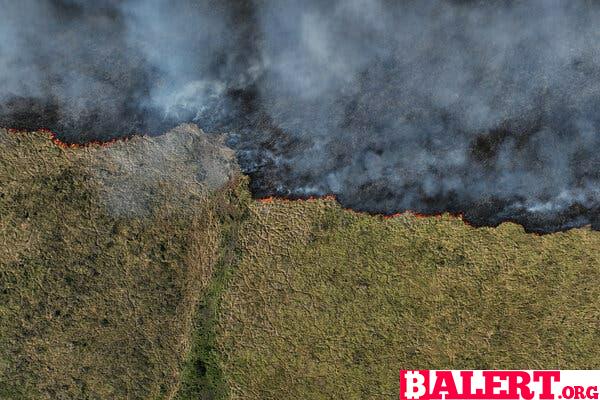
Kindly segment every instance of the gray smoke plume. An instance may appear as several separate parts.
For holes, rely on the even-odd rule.
[[[447,0],[305,0],[212,1],[208,0],[92,0],[0,0],[4,16],[0,31],[0,126],[53,129],[70,141],[86,141],[143,132],[158,134],[181,122],[194,122],[207,131],[230,131],[230,145],[236,149],[242,167],[252,176],[252,189],[256,196],[276,195],[292,197],[335,194],[344,206],[372,212],[391,213],[407,210],[424,213],[455,212],[476,225],[493,225],[512,219],[535,231],[546,232],[589,224],[600,229],[600,3],[592,0],[471,1]]]

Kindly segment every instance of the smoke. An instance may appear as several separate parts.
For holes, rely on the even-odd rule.
[[[531,230],[546,232],[589,224],[600,229],[600,28],[600,3],[590,0],[473,1],[443,0],[342,0],[168,1],[0,0],[5,19],[0,27],[0,126],[53,129],[70,141],[86,141],[143,132],[158,134],[181,122],[194,122],[207,131],[226,131],[257,196],[276,195],[292,197],[335,194],[344,206],[372,212],[391,213],[411,210],[422,213],[455,212],[477,225],[494,225],[511,219]]]

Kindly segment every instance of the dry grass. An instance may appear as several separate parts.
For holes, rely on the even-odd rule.
[[[62,149],[40,134],[0,132],[0,399],[362,399],[397,398],[397,370],[407,368],[600,368],[600,233],[582,229],[546,236],[526,235],[518,225],[505,224],[496,229],[474,229],[451,217],[419,218],[409,215],[386,219],[347,212],[330,200],[252,202],[243,179],[238,181],[231,152],[188,125],[158,139],[139,138],[105,147]]]
[[[144,156],[164,144],[142,138],[105,148],[96,146],[80,149],[62,149],[41,135],[0,131],[0,353],[0,399],[155,399],[172,397],[178,388],[181,369],[189,349],[196,308],[219,257],[221,236],[220,208],[227,201],[226,189],[211,194],[194,179],[193,173],[178,175],[187,181],[175,181],[161,174],[160,165],[180,170],[188,168],[187,159],[171,152],[172,157],[158,163]],[[145,173],[151,177],[140,187],[127,186],[127,177]],[[185,139],[186,143],[204,140],[193,133],[185,132],[163,140]],[[121,161],[121,168],[115,168],[115,157]],[[115,201],[129,201],[119,208]]]
[[[234,399],[364,399],[397,398],[397,370],[427,368],[600,368],[600,233],[583,229],[541,237],[526,233],[517,225],[505,224],[496,229],[473,229],[454,217],[420,218],[408,215],[390,219],[361,215],[342,210],[333,201],[321,201],[256,203],[251,206],[253,217],[242,227],[242,260],[223,296],[218,339],[225,374]]]

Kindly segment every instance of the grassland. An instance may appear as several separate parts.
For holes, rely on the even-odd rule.
[[[224,293],[217,336],[224,370],[234,399],[396,399],[398,369],[492,369],[573,369],[600,368],[600,234],[584,229],[544,236],[526,234],[519,225],[505,224],[497,228],[473,229],[455,217],[422,218],[406,215],[390,219],[362,215],[343,210],[332,200],[293,202],[279,200],[251,205],[251,216],[241,228],[242,258]]]
[[[344,211],[332,200],[258,202],[251,199],[244,178],[239,176],[230,151],[189,125],[156,139],[139,138],[106,146],[63,148],[41,133],[0,133],[0,399],[389,399],[397,397],[397,372],[402,368],[600,368],[600,234],[583,228],[545,236],[527,234],[515,224],[476,229],[451,216],[424,218],[408,215],[387,219]]]
[[[191,170],[184,149],[209,152],[197,156],[227,158],[196,132],[183,130],[158,141],[141,138],[107,147],[93,146],[78,149],[62,148],[41,134],[0,132],[0,384],[0,399],[149,399],[172,398],[179,389],[180,376],[189,352],[198,305],[220,256],[223,222],[227,220],[232,187],[207,189],[211,172]],[[177,179],[171,179],[168,171],[178,171]]]

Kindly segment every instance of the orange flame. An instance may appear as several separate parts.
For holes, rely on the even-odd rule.
[[[380,216],[384,219],[391,219],[408,216],[413,216],[417,218],[432,218],[441,219],[445,214],[458,219],[468,225],[472,225],[464,220],[464,213],[448,213],[450,212],[428,214],[424,213],[419,213],[409,210],[397,213],[390,214],[376,213],[372,212],[358,211],[348,208],[342,208],[346,211],[363,215],[365,214],[373,216]],[[327,194],[322,196],[311,196],[291,199],[283,197],[273,196],[255,199],[260,203],[265,204],[272,204],[275,202],[288,202],[303,201],[312,202],[321,200],[326,201],[334,201],[339,204],[340,203],[334,194]]]
[[[42,128],[34,131],[47,137],[57,146],[64,149],[72,149],[101,146],[102,147],[106,147],[118,142],[126,142],[130,140],[130,137],[119,137],[104,141],[96,140],[89,141],[81,144],[75,143],[71,143],[61,140],[56,133],[50,130],[51,129]],[[26,131],[10,128],[6,130],[11,134],[20,134]],[[138,136],[146,136],[144,135],[135,135]]]
[[[342,208],[346,211],[361,215],[379,216],[386,220],[407,216],[413,216],[417,218],[432,218],[441,219],[444,214],[459,219],[465,224],[471,227],[478,227],[465,220],[463,213],[433,213],[431,214],[419,213],[409,210],[400,213],[388,214],[358,211],[347,208]],[[82,144],[73,143],[69,143],[59,139],[56,133],[48,129],[43,128],[35,131],[48,136],[54,144],[63,149],[73,149],[97,146],[106,147],[118,142],[125,142],[130,141],[131,137],[114,138],[106,141],[100,141],[96,140],[87,142]],[[260,203],[267,204],[271,204],[276,201],[283,202],[305,201],[312,202],[320,200],[331,201],[335,201],[339,206],[340,203],[334,194],[327,194],[320,196],[309,196],[305,198],[289,199],[289,198],[273,196],[255,199]],[[21,130],[8,128],[8,132],[12,134],[17,134],[25,131]],[[510,222],[523,226],[515,221],[508,219],[503,222]],[[540,237],[542,233],[533,232],[528,232]],[[134,135],[144,137],[147,135]]]

